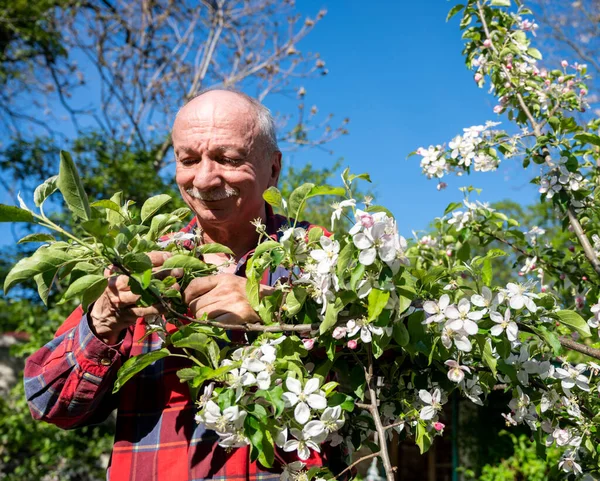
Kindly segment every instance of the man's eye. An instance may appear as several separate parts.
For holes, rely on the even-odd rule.
[[[196,162],[197,164],[197,160],[193,158],[185,158],[187,159],[183,159],[179,160],[179,163],[184,166],[190,166],[195,164]]]
[[[222,162],[233,165],[237,165],[241,163],[243,160],[244,159],[226,157],[222,157],[221,160]]]

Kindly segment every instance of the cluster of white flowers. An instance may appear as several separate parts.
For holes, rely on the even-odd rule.
[[[547,199],[551,199],[553,196],[561,191],[577,191],[586,186],[587,181],[578,171],[574,172],[569,171],[566,165],[569,159],[563,156],[557,163],[549,162],[548,164],[552,169],[540,179],[540,183],[539,192],[545,195]]]
[[[483,125],[478,125],[462,129],[464,134],[454,137],[448,144],[448,153],[443,146],[431,146],[426,149],[421,147],[415,152],[422,156],[421,165],[424,174],[429,178],[441,178],[450,172],[457,171],[459,174],[472,166],[475,171],[484,172],[492,171],[497,169],[500,161],[496,156],[492,154],[485,140],[496,133],[491,129],[500,123],[488,121]]]
[[[455,211],[451,213],[451,217],[448,220],[448,224],[453,225],[453,223],[458,230],[464,229],[471,221],[477,221],[484,220],[487,214],[494,212],[494,209],[490,207],[488,203],[484,203],[477,201],[474,203],[464,199],[463,203],[468,209],[468,211]]]
[[[340,406],[328,407],[324,392],[319,389],[320,383],[318,378],[308,379],[303,386],[300,381],[289,376],[285,383],[287,390],[282,396],[285,403],[285,407],[289,409],[294,408],[294,420],[280,430],[275,443],[286,452],[296,451],[301,461],[310,458],[310,449],[320,452],[320,445],[327,439],[329,435],[340,429],[344,423],[344,418]],[[321,413],[319,419],[312,419],[314,414]]]

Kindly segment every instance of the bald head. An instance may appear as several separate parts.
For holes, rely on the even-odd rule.
[[[185,104],[179,111],[177,115],[172,129],[175,130],[178,124],[178,119],[187,118],[193,111],[209,107],[218,106],[238,115],[247,118],[252,118],[252,122],[256,129],[256,134],[265,148],[268,154],[279,151],[276,135],[275,124],[274,120],[269,109],[263,105],[257,100],[240,91],[221,89],[210,89],[202,92]]]

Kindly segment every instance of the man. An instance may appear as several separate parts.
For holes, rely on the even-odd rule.
[[[161,342],[156,334],[145,337],[144,317],[161,313],[157,306],[143,308],[135,307],[137,296],[130,291],[125,275],[111,278],[106,290],[86,314],[79,307],[65,322],[53,340],[29,358],[25,370],[26,393],[33,416],[67,429],[101,421],[117,406],[117,429],[108,478],[113,481],[228,479],[278,479],[277,470],[269,472],[249,460],[249,448],[242,448],[229,452],[215,445],[216,435],[194,422],[195,408],[186,385],[179,382],[175,372],[187,364],[181,358],[169,357],[156,362],[128,382],[116,396],[111,393],[118,369],[127,358],[160,348]],[[214,90],[201,94],[182,108],[176,117],[172,135],[176,161],[176,180],[183,198],[195,214],[195,218],[184,230],[195,231],[204,243],[217,242],[228,246],[234,253],[237,264],[230,264],[227,258],[217,255],[207,255],[204,260],[221,266],[221,274],[193,280],[183,292],[183,297],[195,317],[207,312],[209,319],[230,323],[260,322],[260,318],[247,302],[243,274],[247,258],[258,241],[258,236],[250,221],[260,218],[270,234],[277,235],[285,220],[273,214],[263,201],[262,194],[268,187],[276,185],[281,169],[281,153],[277,146],[273,121],[269,111],[257,101],[238,92]],[[155,266],[160,266],[168,256],[164,253],[154,252],[150,256]],[[321,459],[315,456],[308,464],[320,463]],[[269,285],[275,282],[275,276],[270,274]]]

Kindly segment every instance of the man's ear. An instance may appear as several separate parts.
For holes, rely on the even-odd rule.
[[[276,187],[277,185],[282,166],[282,156],[281,152],[277,150],[272,153],[270,158],[271,162],[271,175],[269,181],[269,187]]]

